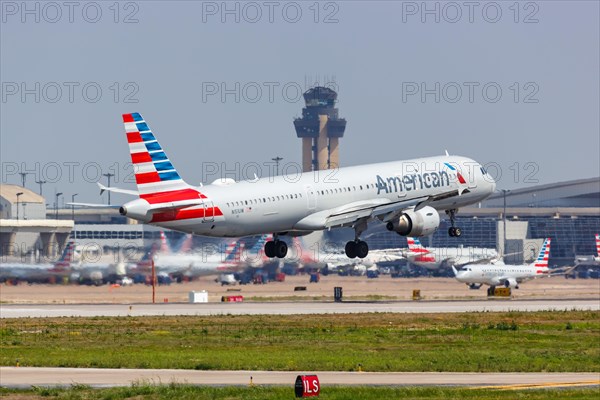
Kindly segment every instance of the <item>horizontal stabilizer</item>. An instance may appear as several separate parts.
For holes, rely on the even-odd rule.
[[[100,182],[96,182],[99,187],[101,196],[105,191],[116,193],[128,194],[129,195],[138,196],[139,192],[132,190],[123,189],[112,187],[107,187],[100,183]]]
[[[66,203],[66,205],[79,207],[86,208],[107,208],[118,209],[121,207],[118,205],[96,204],[97,203],[79,203],[69,202],[71,203]]]

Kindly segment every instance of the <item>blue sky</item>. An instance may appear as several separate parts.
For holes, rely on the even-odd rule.
[[[0,105],[0,150],[3,183],[20,183],[19,171],[35,173],[27,178],[27,187],[38,190],[33,180],[47,180],[44,192],[79,193],[77,201],[102,201],[93,182],[105,172],[117,173],[118,186],[132,188],[129,156],[120,114],[141,111],[183,178],[194,185],[206,179],[207,164],[240,174],[248,163],[264,163],[276,156],[284,157],[283,164],[301,162],[301,144],[291,124],[304,105],[298,93],[315,82],[331,85],[338,89],[340,115],[349,121],[341,145],[341,164],[350,165],[442,154],[444,150],[474,158],[495,171],[499,188],[513,188],[600,175],[599,76],[599,2],[473,2],[472,10],[459,2],[423,2],[227,2],[228,14],[220,2],[172,1],[96,2],[75,2],[71,10],[62,3],[2,1],[2,22],[0,27],[2,99]]]

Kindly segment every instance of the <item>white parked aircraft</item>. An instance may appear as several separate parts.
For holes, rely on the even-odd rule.
[[[62,278],[70,273],[75,250],[75,245],[73,241],[69,241],[66,245],[60,258],[54,264],[48,263],[33,264],[23,263],[0,263],[0,282],[12,279],[16,279],[21,281],[34,282],[47,282],[53,279]]]
[[[121,206],[120,214],[139,221],[192,234],[220,237],[237,237],[272,233],[274,240],[265,243],[265,254],[269,257],[284,258],[287,253],[287,244],[278,238],[282,235],[300,236],[315,231],[350,225],[355,231],[355,239],[345,245],[346,256],[364,258],[368,253],[368,244],[359,238],[369,222],[377,219],[386,224],[388,229],[406,236],[425,236],[437,231],[440,221],[438,210],[446,210],[453,226],[449,229],[450,236],[460,236],[460,229],[454,226],[455,212],[461,207],[477,203],[495,191],[495,182],[477,162],[469,158],[449,155],[366,165],[236,182],[230,179],[219,179],[209,185],[194,187],[183,181],[140,113],[123,114],[124,124],[135,174],[138,191],[100,187],[104,190],[131,194],[140,197]]]
[[[551,239],[547,238],[544,242],[537,258],[534,262],[528,265],[483,264],[469,264],[465,265],[459,270],[452,266],[457,281],[465,283],[472,288],[477,288],[484,284],[489,285],[491,293],[496,286],[504,286],[508,288],[519,288],[519,284],[525,281],[536,278],[550,276],[548,265],[548,261],[550,249]]]
[[[494,259],[498,257],[498,253],[495,249],[489,248],[461,247],[433,248],[425,248],[418,238],[407,237],[408,249],[404,254],[410,263],[433,271],[438,270],[442,267],[452,265],[456,267],[469,263],[475,263]]]
[[[578,255],[575,258],[575,265],[581,264],[590,265],[600,265],[600,234],[595,234],[596,248],[596,256],[590,255],[586,256],[582,256]]]
[[[244,244],[237,241],[229,244],[223,255],[219,254],[215,254],[207,255],[200,253],[164,255],[158,254],[154,256],[154,262],[157,273],[162,273],[172,275],[177,275],[184,276],[191,279],[202,276],[217,275],[227,272],[234,272],[241,268],[240,261],[240,254],[244,247]]]

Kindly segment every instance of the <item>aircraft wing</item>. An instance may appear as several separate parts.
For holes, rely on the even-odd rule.
[[[301,230],[317,230],[345,226],[350,226],[361,220],[369,220],[377,217],[384,221],[388,221],[401,214],[404,209],[417,206],[422,202],[427,201],[429,197],[420,197],[408,200],[391,201],[379,198],[365,201],[354,202],[343,206],[314,213],[304,218],[296,224],[295,228]]]

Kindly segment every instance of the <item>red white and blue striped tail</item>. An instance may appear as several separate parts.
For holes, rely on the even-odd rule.
[[[547,271],[548,267],[548,263],[550,250],[551,239],[550,238],[546,238],[541,248],[537,258],[534,263],[534,267],[539,268],[546,269]]]
[[[409,250],[414,253],[430,253],[427,249],[423,247],[419,239],[411,237],[407,237],[407,242]]]
[[[597,256],[600,257],[600,234],[595,234],[596,246],[596,248]]]
[[[139,113],[123,114],[123,120],[127,137],[137,185],[140,197],[144,198],[159,194],[178,193],[182,200],[186,198],[198,198],[198,192],[194,190],[182,179],[158,142],[146,122]]]

